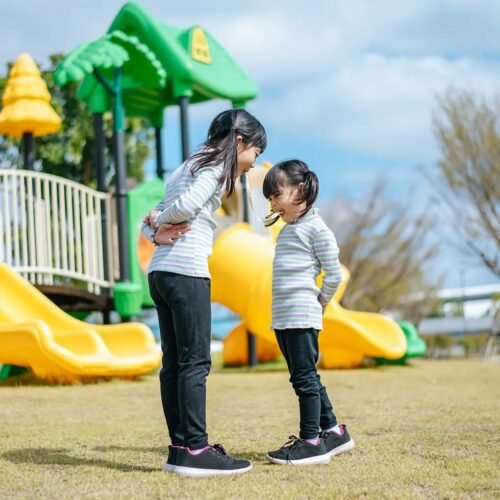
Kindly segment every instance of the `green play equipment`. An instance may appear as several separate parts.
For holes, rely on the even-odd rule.
[[[27,371],[28,370],[24,367],[14,365],[4,364],[0,364],[0,381],[5,380],[10,377],[14,376],[19,375]]]
[[[118,236],[119,244],[120,279],[114,290],[114,301],[116,309],[122,317],[130,317],[140,312],[142,291],[137,284],[130,282],[129,269],[128,237],[126,211],[126,174],[124,140],[124,110],[122,100],[122,91],[126,88],[162,88],[165,84],[166,74],[152,51],[137,38],[116,30],[95,41],[81,45],[69,54],[58,66],[53,79],[60,85],[82,80],[87,74],[92,76],[98,97],[106,96],[111,100],[113,115],[113,132],[115,175],[116,180]],[[85,88],[82,84],[80,88],[80,95]],[[95,96],[95,91],[90,97]]]
[[[240,107],[257,96],[258,88],[219,43],[198,25],[183,29],[164,24],[154,19],[141,6],[128,2],[119,12],[105,35],[98,39],[78,46],[63,60],[55,71],[54,78],[58,86],[79,81],[78,98],[87,103],[93,114],[96,142],[97,190],[106,191],[104,157],[103,113],[111,110],[113,114],[114,144],[113,160],[115,164],[118,225],[118,244],[120,268],[120,279],[113,292],[115,307],[123,318],[138,314],[140,307],[151,303],[144,276],[137,261],[137,224],[138,196],[127,194],[125,159],[123,143],[123,116],[146,118],[155,129],[156,147],[156,172],[159,179],[164,177],[162,134],[164,108],[175,104],[180,106],[181,146],[183,160],[189,155],[188,130],[188,105],[217,98],[229,100],[233,107]],[[143,191],[154,189],[155,196],[143,198],[148,202],[140,217],[151,207],[151,200],[162,199],[165,188],[153,187],[146,184]]]
[[[425,341],[419,336],[417,328],[410,322],[402,321],[398,323],[402,330],[406,338],[407,344],[407,349],[405,355],[396,360],[390,360],[383,358],[375,358],[376,363],[382,365],[405,365],[408,359],[413,358],[421,357],[425,355],[427,347]]]
[[[147,118],[154,127],[163,125],[163,111],[166,106],[179,104],[179,100],[184,97],[191,103],[197,103],[217,98],[230,100],[235,106],[241,106],[257,96],[257,87],[214,37],[198,26],[183,29],[167,25],[154,19],[141,7],[134,3],[127,3],[119,12],[109,28],[109,34],[117,31],[136,38],[150,49],[166,74],[166,83],[159,88],[152,82],[148,85],[123,85],[123,103],[127,115]],[[110,109],[110,99],[102,90],[93,75],[87,75],[83,80],[79,93],[80,97],[88,103],[93,113]],[[129,65],[135,65],[135,57],[131,55]]]

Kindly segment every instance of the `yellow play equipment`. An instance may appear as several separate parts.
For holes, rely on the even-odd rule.
[[[271,238],[256,234],[249,225],[240,223],[233,226],[226,230],[216,239],[213,254],[210,260],[210,268],[213,280],[212,285],[212,300],[226,306],[242,318],[242,322],[225,339],[223,352],[224,362],[228,364],[243,364],[247,362],[247,349],[246,332],[250,330],[257,338],[257,356],[260,361],[276,359],[280,354],[274,334],[270,329],[271,321],[272,262],[274,254],[274,244]],[[349,276],[348,270],[343,268],[343,280],[332,301],[326,309],[324,317],[324,329],[319,338],[320,350],[320,365],[324,368],[346,368],[360,366],[365,357],[381,357],[389,359],[399,359],[406,351],[406,339],[400,327],[392,320],[379,314],[350,311],[345,309],[338,304],[345,290]]]
[[[20,137],[25,133],[30,133],[37,137],[53,133],[59,130],[61,126],[61,119],[50,105],[51,96],[37,66],[29,54],[23,53],[17,59],[10,72],[6,87],[2,97],[3,108],[0,114],[0,134],[5,134],[15,137]]]
[[[141,375],[154,369],[160,364],[160,353],[156,347],[153,334],[145,325],[138,323],[125,323],[113,325],[96,325],[84,323],[66,314],[29,283],[5,264],[0,264],[0,363],[31,367],[37,377],[47,380],[55,380],[61,382],[72,382],[78,379],[101,377],[127,377]]]

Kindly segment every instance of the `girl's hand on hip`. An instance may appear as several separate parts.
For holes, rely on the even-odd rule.
[[[329,303],[325,301],[320,297],[322,296],[318,296],[318,301],[322,307],[322,313],[324,314],[326,308],[328,304]]]
[[[157,244],[162,245],[171,245],[185,234],[191,230],[191,225],[184,223],[182,224],[161,224],[156,231],[154,239]]]
[[[158,229],[158,225],[156,223],[156,218],[157,216],[160,212],[159,211],[151,210],[148,214],[143,220],[143,224],[148,225],[154,229]]]

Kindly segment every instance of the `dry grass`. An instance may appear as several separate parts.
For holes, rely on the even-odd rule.
[[[0,388],[0,497],[47,498],[301,498],[467,498],[471,497],[496,498],[500,496],[499,462],[500,410],[499,378],[500,365],[475,361],[431,362],[420,361],[413,366],[322,372],[323,380],[329,391],[341,421],[346,423],[357,444],[356,451],[334,458],[328,466],[286,467],[268,464],[263,456],[265,452],[283,443],[289,434],[298,432],[297,405],[285,372],[215,372],[209,377],[208,420],[211,440],[222,443],[234,454],[253,460],[254,468],[249,474],[227,478],[185,479],[162,472],[167,440],[160,404],[156,375],[135,382],[117,381],[71,387],[34,385]]]

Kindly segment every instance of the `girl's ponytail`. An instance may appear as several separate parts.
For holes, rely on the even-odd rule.
[[[232,126],[228,133],[226,139],[221,142],[221,150],[222,162],[224,165],[223,174],[223,181],[221,185],[229,196],[234,192],[237,172],[237,132]]]
[[[319,181],[317,175],[312,171],[308,169],[304,174],[303,195],[303,199],[306,203],[306,208],[304,213],[307,213],[312,206],[316,200],[318,195],[319,189]]]

